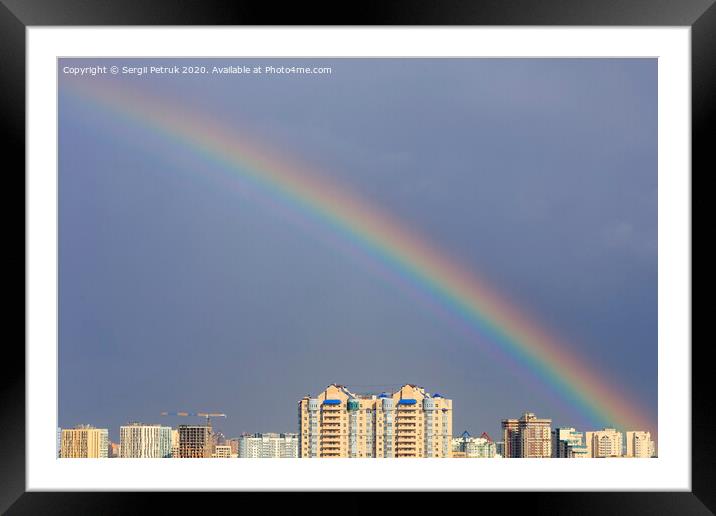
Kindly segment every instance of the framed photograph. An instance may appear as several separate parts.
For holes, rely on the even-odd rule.
[[[704,346],[691,338],[691,168],[713,169],[709,150],[715,86],[716,10],[710,1],[665,5],[636,1],[575,5],[559,1],[511,4],[399,2],[362,8],[352,19],[304,6],[298,11],[219,3],[26,2],[4,0],[0,8],[4,130],[25,194],[25,340],[3,382],[4,426],[0,508],[11,514],[129,512],[148,491],[355,491],[398,491],[531,492],[513,502],[543,512],[566,514],[708,514],[716,508],[710,394],[714,390]]]

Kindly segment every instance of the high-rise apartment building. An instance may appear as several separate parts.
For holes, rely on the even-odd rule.
[[[315,397],[307,396],[298,402],[298,412],[300,435],[299,453],[301,457],[399,458],[408,457],[450,457],[452,452],[452,400],[425,391],[422,387],[406,384],[396,392],[376,394],[357,394],[340,385],[332,384]]]
[[[102,428],[96,428],[90,425],[79,425],[71,429],[63,429],[61,433],[60,458],[108,458],[108,429]]]
[[[162,426],[158,424],[145,424],[134,422],[120,427],[120,458],[170,458],[172,455],[172,429],[167,426]]]
[[[178,429],[179,437],[179,458],[212,458],[213,448],[211,436],[212,432],[210,426],[204,425],[179,425]]]
[[[179,443],[179,433],[178,429],[171,429],[171,454],[172,458],[180,458]]]
[[[588,449],[584,441],[584,434],[570,427],[566,428],[556,428],[552,430],[552,457],[559,458],[584,458],[588,457]]]
[[[479,437],[473,437],[466,431],[459,437],[452,438],[452,456],[455,458],[494,458],[496,455],[496,445],[488,435],[484,433]]]
[[[502,445],[503,453],[503,457],[508,458],[516,458],[521,457],[521,441],[519,431],[519,419],[506,419],[502,421],[503,439]]]
[[[587,448],[588,456],[595,458],[616,457],[621,457],[623,454],[623,433],[612,428],[606,428],[599,431],[591,431],[585,433],[585,444]]]
[[[505,457],[514,458],[543,458],[551,456],[551,419],[539,419],[532,413],[527,412],[519,419],[507,419],[502,421],[502,425],[504,440]]]
[[[626,457],[647,458],[655,457],[655,446],[653,441],[652,441],[650,432],[646,431],[626,431]]]
[[[238,458],[298,458],[299,440],[298,434],[292,433],[257,433],[255,434],[245,434],[239,437],[238,444]]]

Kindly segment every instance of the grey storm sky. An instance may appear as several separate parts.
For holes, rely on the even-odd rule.
[[[115,441],[121,424],[134,420],[180,424],[187,420],[159,417],[161,411],[223,411],[230,416],[216,426],[229,437],[244,432],[297,431],[296,400],[335,381],[360,391],[387,390],[394,384],[415,383],[454,399],[454,431],[497,434],[500,420],[530,410],[559,424],[585,428],[585,417],[533,382],[528,371],[505,366],[368,266],[320,238],[328,229],[301,223],[289,206],[279,212],[228,184],[219,165],[147,127],[100,108],[69,92],[72,78],[59,73],[59,426],[88,423],[107,428]],[[265,145],[295,158],[382,209],[491,284],[561,339],[605,378],[613,380],[655,415],[657,403],[657,61],[653,59],[186,59],[179,64],[332,66],[332,75],[190,75],[106,76],[102,78],[199,112],[223,125],[241,127]],[[176,64],[178,60],[62,59],[62,66]]]

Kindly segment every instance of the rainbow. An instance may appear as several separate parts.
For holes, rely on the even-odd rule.
[[[532,373],[564,401],[584,415],[592,424],[627,429],[644,429],[656,434],[656,422],[641,405],[574,354],[569,347],[506,300],[483,280],[380,209],[312,172],[293,158],[282,157],[276,149],[267,149],[236,129],[224,126],[200,113],[189,111],[177,103],[143,93],[96,77],[91,80],[67,79],[62,91],[128,122],[138,124],[190,149],[201,157],[228,168],[236,178],[256,186],[296,212],[304,214],[380,262],[402,281],[408,281],[430,297],[431,301],[477,330],[482,340],[488,339],[513,361]]]

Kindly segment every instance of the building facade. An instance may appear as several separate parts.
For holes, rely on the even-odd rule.
[[[585,444],[587,448],[587,455],[594,458],[619,457],[623,456],[623,433],[612,428],[606,428],[602,430],[585,432]]]
[[[115,443],[110,441],[108,445],[108,457],[113,458],[119,458],[120,456],[120,445],[119,443]]]
[[[214,445],[214,449],[212,457],[215,458],[232,458],[231,449],[231,445]]]
[[[96,428],[90,425],[79,425],[71,429],[62,429],[61,434],[60,458],[107,458],[109,438],[108,429],[100,428]]]
[[[239,442],[240,438],[231,438],[226,441],[226,444],[230,446],[232,455],[239,457]]]
[[[179,425],[178,429],[179,439],[179,458],[212,458],[213,449],[211,435],[211,427],[206,425]]]
[[[655,446],[653,441],[652,441],[650,432],[646,431],[626,431],[626,457],[645,458],[650,458],[655,456]]]
[[[459,437],[452,438],[452,456],[455,458],[495,458],[497,454],[496,451],[496,445],[488,435],[484,433],[479,437],[473,437],[466,431]]]
[[[172,450],[171,454],[172,458],[180,458],[179,443],[179,433],[178,429],[171,429],[171,440]]]
[[[503,457],[508,458],[517,458],[521,457],[521,441],[519,431],[519,419],[506,419],[502,421],[503,439],[502,443]]]
[[[134,422],[120,427],[120,447],[119,449],[121,458],[170,458],[172,455],[172,430],[170,427],[157,424],[150,425]]]
[[[551,419],[539,419],[532,413],[525,412],[520,419],[507,419],[502,421],[503,437],[505,457],[512,458],[546,458],[551,457]]]
[[[392,393],[370,394],[355,394],[342,385],[332,384],[315,397],[307,396],[298,402],[298,412],[300,436],[299,455],[304,458],[314,457],[327,458],[399,458],[422,457],[450,457],[452,453],[452,401],[437,394],[430,394],[421,387],[409,383]]]
[[[556,428],[552,430],[552,457],[557,458],[588,458],[588,448],[584,442],[584,434],[570,427],[565,428]]]
[[[298,434],[292,433],[258,433],[254,434],[246,434],[239,437],[238,442],[238,458],[298,458],[299,442]]]

